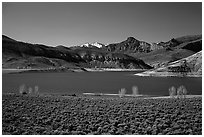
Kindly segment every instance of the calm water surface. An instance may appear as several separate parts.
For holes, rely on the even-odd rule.
[[[186,87],[190,94],[202,94],[202,78],[185,78],[167,77],[169,78],[161,77],[144,77],[134,76],[135,72],[83,72],[77,73],[70,72],[66,73],[32,73],[10,74],[2,74],[2,90],[5,94],[5,92],[18,92],[19,86],[25,83],[27,87],[38,85],[41,93],[66,93],[70,94],[77,93],[91,92],[104,93],[117,93],[120,88],[127,88],[127,94],[131,94],[131,90],[132,86],[137,85],[139,90],[140,94],[155,95],[168,95],[168,88],[171,86],[179,87],[177,86],[183,85]]]

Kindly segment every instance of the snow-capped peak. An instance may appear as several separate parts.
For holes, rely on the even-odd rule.
[[[92,45],[97,47],[100,48],[106,45],[96,42],[95,42],[90,45]]]
[[[92,42],[94,43],[86,43],[79,46],[82,47],[95,47],[100,48],[106,45],[96,42]]]

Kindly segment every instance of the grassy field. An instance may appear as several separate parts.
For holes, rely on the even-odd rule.
[[[167,99],[147,99],[125,98],[117,98],[98,96],[38,96],[11,94],[2,94],[2,134],[42,134],[46,135],[53,134],[77,135],[84,134],[111,134],[115,135],[122,134],[182,134],[202,135],[202,98],[200,97],[195,98],[177,99],[165,98]]]

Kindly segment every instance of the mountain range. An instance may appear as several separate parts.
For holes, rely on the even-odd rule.
[[[82,46],[76,46],[68,48],[68,47],[60,45],[61,46],[51,47],[44,45],[38,44],[34,44],[17,41],[4,35],[2,37],[2,67],[5,68],[43,68],[115,68],[138,69],[148,69],[153,68],[146,64],[141,60],[131,56],[121,53],[114,53],[103,50],[97,47],[90,46],[86,47]]]
[[[149,52],[145,53],[144,52],[142,53],[134,53],[128,54],[134,57],[142,59],[144,62],[155,68],[162,67],[160,66],[166,65],[170,62],[173,62],[189,56],[194,54],[202,50],[202,35],[190,35],[181,37],[175,38],[173,38],[170,40],[166,42],[154,43],[152,44],[150,49],[153,49]]]
[[[149,43],[135,39],[134,37],[129,37],[125,40],[121,42],[106,45],[98,42],[88,43],[76,46],[69,47],[61,45],[54,47],[52,47],[40,44],[35,44],[27,43],[15,40],[7,36],[3,35],[2,38],[2,67],[5,68],[111,68],[134,69],[149,69],[156,68],[167,65],[169,63],[185,58],[198,52],[202,50],[202,35],[190,35],[177,38],[173,38],[166,42],[154,43]]]

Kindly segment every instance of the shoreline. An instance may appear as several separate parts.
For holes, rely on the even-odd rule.
[[[2,74],[12,73],[16,73],[28,71],[32,70],[34,69],[6,69],[2,68]]]
[[[113,68],[102,68],[98,69],[92,68],[83,68],[85,69],[89,72],[100,72],[113,71],[120,71],[118,72],[122,71],[120,72],[125,71],[145,71],[148,69],[127,69]]]
[[[2,69],[2,73],[4,74],[11,73],[18,73],[33,72],[84,72],[86,71],[80,68],[72,69],[74,68],[66,69],[52,69],[46,68],[48,69]]]
[[[140,95],[125,94],[124,97],[133,97],[147,99],[166,99],[173,98],[170,96],[166,96],[152,95],[146,95],[138,94]],[[119,94],[115,94],[101,93],[83,93],[83,95],[98,96],[118,96],[119,98]],[[186,95],[186,99],[187,98],[202,97],[202,95]],[[173,97],[176,98],[176,97],[177,96]]]
[[[46,93],[42,93],[40,94],[36,94],[37,96],[46,97],[50,96],[50,97],[54,96],[52,97],[89,97],[87,96],[92,97],[90,96],[95,97],[102,97],[107,96],[112,97],[116,97],[120,98],[119,95],[119,94],[103,93],[90,93],[74,94],[62,94],[54,93],[50,94]],[[123,98],[128,97],[138,99],[178,99],[176,95],[172,98],[171,96],[157,95],[145,95],[141,94],[137,95],[129,94],[125,94]],[[185,99],[186,98],[202,98],[202,95],[186,95]],[[20,95],[24,96],[25,95],[23,95],[19,93],[14,93],[8,92],[6,93],[2,93],[2,95]],[[35,94],[26,94],[25,96],[31,96],[35,96]]]
[[[119,96],[119,94],[115,94],[105,93],[83,93],[83,95],[87,95],[98,96]],[[134,97],[143,97],[147,95],[140,95],[142,94],[138,95],[135,95],[135,96],[131,94],[126,94],[123,96]]]
[[[201,77],[202,79],[202,73],[201,75],[199,74],[195,74],[191,73],[184,76],[181,74],[177,73],[163,72],[157,72],[151,71],[147,71],[145,72],[134,74],[135,76],[148,77],[148,76],[151,77],[199,77],[197,78]]]
[[[19,69],[7,68],[9,69],[2,68],[2,72],[3,74],[12,73],[16,73],[31,72],[67,72],[65,71],[70,72],[121,72],[130,71],[128,72],[133,71],[144,71],[147,69],[115,69],[103,68],[99,69],[91,68],[78,68],[74,69],[72,68],[68,69],[70,68],[66,69],[48,69],[50,68],[46,69]]]

